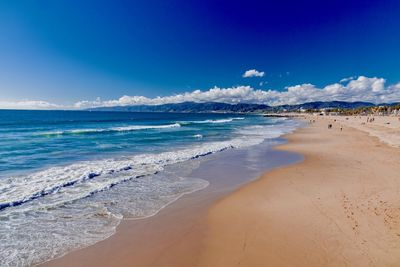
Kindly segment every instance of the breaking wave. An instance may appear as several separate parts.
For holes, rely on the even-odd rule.
[[[59,131],[48,132],[40,133],[40,135],[50,136],[55,135],[63,135],[84,134],[98,133],[107,132],[119,132],[134,131],[141,130],[160,129],[177,128],[182,126],[178,123],[173,123],[175,124],[161,125],[140,125],[124,126],[118,127],[104,128],[82,129],[78,129]]]

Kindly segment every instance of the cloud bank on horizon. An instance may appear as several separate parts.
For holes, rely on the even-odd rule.
[[[55,104],[47,102],[48,101],[35,100],[31,100],[11,101],[4,101],[0,100],[0,109],[26,109],[30,110],[35,109],[44,109],[48,110],[55,109],[60,109],[67,108],[60,105]]]
[[[359,76],[358,78],[352,77],[343,79],[338,83],[330,84],[320,89],[314,85],[309,83],[286,87],[284,91],[255,89],[250,86],[237,86],[229,88],[223,88],[215,87],[205,91],[199,90],[169,96],[150,98],[143,96],[128,96],[126,95],[114,100],[102,100],[99,98],[93,101],[89,101],[85,100],[77,102],[71,106],[58,105],[44,101],[18,101],[12,102],[0,101],[0,108],[19,109],[81,109],[99,107],[126,106],[131,105],[155,105],[172,103],[191,102],[220,102],[232,104],[243,103],[249,103],[264,104],[273,106],[287,104],[298,104],[316,101],[346,101],[351,102],[360,101],[371,102],[376,104],[385,103],[400,102],[400,82],[392,85],[386,85],[386,80],[382,78]]]
[[[357,78],[347,78],[339,83],[330,84],[322,88],[319,88],[311,84],[304,84],[287,87],[285,91],[255,89],[249,86],[239,86],[228,88],[223,88],[215,87],[205,91],[197,90],[190,92],[163,97],[149,98],[142,96],[123,96],[116,100],[103,101],[99,99],[92,101],[82,101],[75,103],[74,108],[86,108],[104,106],[153,105],[187,102],[220,102],[233,104],[242,103],[248,103],[265,104],[273,106],[287,104],[297,104],[316,101],[347,101],[351,102],[362,101],[377,103],[388,103],[400,101],[400,82],[393,85],[385,86],[386,80],[382,78],[360,76]]]

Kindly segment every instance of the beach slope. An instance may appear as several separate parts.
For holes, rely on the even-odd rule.
[[[208,213],[208,228],[198,266],[353,266],[400,266],[400,150],[386,145],[367,133],[344,126],[343,131],[340,130],[340,124],[332,119],[318,119],[315,123],[288,136],[289,143],[278,148],[304,154],[306,159],[302,163],[280,168],[264,174],[260,179],[245,186],[216,204]],[[333,123],[333,129],[327,129],[328,123]]]

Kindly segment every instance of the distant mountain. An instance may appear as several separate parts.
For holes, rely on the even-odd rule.
[[[302,109],[311,109],[334,108],[347,109],[376,106],[375,104],[367,102],[356,102],[334,101],[325,102],[321,101],[315,101],[317,102],[312,102],[294,105],[284,105],[271,107],[271,106],[259,104],[248,104],[246,103],[232,104],[213,102],[198,103],[194,102],[187,102],[170,104],[154,105],[143,105],[125,106],[103,107],[92,108],[86,110],[95,111],[108,111],[131,112],[171,112],[194,113],[207,113],[211,112],[228,113],[245,113],[266,112],[289,111],[296,111]],[[381,105],[393,105],[399,103],[394,103],[392,104],[378,104]]]
[[[104,107],[92,108],[87,110],[98,111],[112,111],[135,112],[180,112],[187,113],[194,112],[192,113],[223,112],[258,112],[270,109],[270,107],[266,105],[252,104],[240,103],[235,105],[223,103],[211,102],[200,103],[190,102],[184,102],[182,103],[169,104],[157,105],[146,105],[124,106]]]

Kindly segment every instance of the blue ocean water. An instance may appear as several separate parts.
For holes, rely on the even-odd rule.
[[[292,120],[268,118],[256,115],[220,114],[198,114],[65,111],[26,111],[0,110],[0,235],[2,239],[0,246],[0,266],[22,266],[31,265],[61,255],[67,251],[92,244],[113,234],[122,217],[139,218],[153,215],[165,206],[183,195],[206,187],[209,183],[204,179],[187,178],[189,173],[208,155],[230,149],[247,148],[261,143],[267,139],[275,138],[296,128],[299,124]]]
[[[0,114],[0,172],[2,176],[16,171],[31,170],[70,162],[110,157],[126,154],[167,151],[170,146],[183,147],[191,143],[197,143],[211,141],[218,141],[230,138],[229,133],[235,126],[240,124],[243,118],[236,115],[211,114],[137,113],[111,112],[61,111],[20,111],[2,110]],[[228,120],[231,124],[223,124]]]

